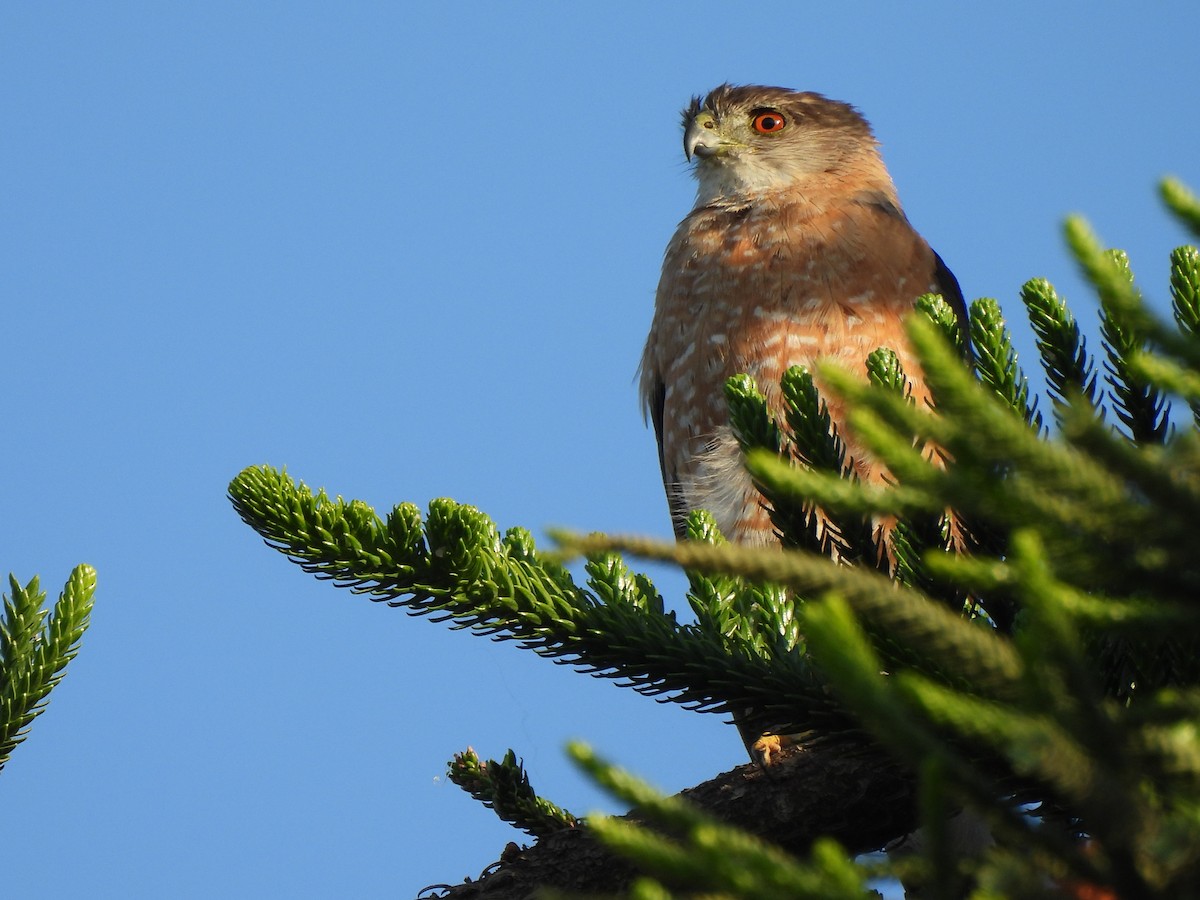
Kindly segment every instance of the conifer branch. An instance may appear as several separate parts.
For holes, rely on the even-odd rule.
[[[856,483],[858,479],[856,463],[849,455],[844,441],[808,369],[797,365],[788,369],[780,382],[789,437],[790,458],[801,468],[829,474],[846,483]],[[801,544],[783,538],[784,545],[806,549],[845,561],[876,561],[883,558],[871,520],[867,517],[846,512],[838,508],[825,508],[813,503],[811,499],[787,494],[775,497],[768,487],[766,495],[770,503],[786,509],[788,500],[798,504],[805,513],[804,528],[809,540]],[[785,536],[791,533],[784,522],[779,532]]]
[[[1011,337],[996,300],[989,298],[982,298],[972,303],[969,318],[971,337],[975,353],[975,365],[980,381],[994,392],[1004,404],[1011,408],[1035,431],[1040,431],[1042,426],[1041,414],[1037,410],[1036,397],[1031,401],[1027,379],[1018,364],[1016,352],[1012,345]]]
[[[1193,246],[1181,246],[1172,251],[1170,258],[1171,264],[1169,286],[1174,317],[1183,334],[1194,339],[1200,337],[1200,250]]]
[[[1129,362],[1130,371],[1138,377],[1163,392],[1175,394],[1184,399],[1192,409],[1194,420],[1200,428],[1200,373],[1182,366],[1170,359],[1152,353],[1142,352],[1134,355]]]
[[[89,623],[95,587],[95,570],[82,564],[72,571],[51,613],[44,608],[46,597],[36,577],[23,587],[11,574],[9,578],[11,594],[4,595],[4,614],[0,622],[0,769],[13,750],[27,735],[29,725],[44,710],[48,694],[65,676],[65,668],[78,652],[80,640]]]
[[[886,644],[880,649],[887,654],[882,668],[914,667],[942,680],[985,693],[1002,695],[1021,679],[1021,667],[1009,646],[1001,639],[915,591],[899,586],[874,570],[852,566],[831,566],[824,557],[799,551],[784,553],[768,548],[669,542],[630,536],[578,535],[557,531],[556,536],[565,552],[587,554],[616,551],[647,559],[673,562],[693,572],[734,573],[751,582],[767,582],[787,586],[797,598],[815,598],[833,591],[850,603]]]
[[[1189,229],[1193,236],[1200,238],[1200,199],[1190,188],[1177,178],[1167,177],[1160,181],[1159,187],[1162,200],[1183,225]]]
[[[768,410],[765,399],[749,376],[741,375],[729,379],[724,388],[729,409],[732,429],[744,454],[762,449],[774,458],[785,452],[780,427]],[[768,486],[759,484],[769,508],[772,522],[780,536],[787,535],[788,544],[819,550],[828,545],[831,536],[821,526],[821,520],[814,507],[805,501],[790,503],[787,497],[774,497]],[[821,435],[821,444],[812,445],[829,447],[831,452],[837,452],[829,442],[837,442],[836,433],[831,431],[826,413],[824,431]]]
[[[1061,418],[1061,406],[1083,401],[1102,420],[1105,412],[1103,405],[1098,402],[1096,387],[1097,377],[1093,361],[1086,348],[1086,341],[1081,334],[1075,318],[1049,282],[1044,279],[1032,279],[1023,286],[1021,296],[1034,332],[1051,396],[1055,403],[1055,416]]]
[[[487,807],[493,809],[498,817],[535,837],[542,837],[562,830],[582,826],[582,821],[564,809],[537,795],[532,787],[522,762],[518,761],[513,750],[509,749],[501,761],[492,760],[482,761],[473,749],[469,748],[455,755],[448,765],[448,778]]]
[[[599,758],[585,744],[573,743],[568,749],[575,762],[605,789],[639,810],[640,817],[653,823],[673,838],[633,821],[601,816],[589,817],[589,826],[604,844],[639,864],[639,868],[677,887],[702,889],[706,893],[729,891],[735,896],[785,900],[793,898],[867,900],[870,896],[862,872],[850,863],[844,850],[828,838],[814,844],[809,862],[802,863],[760,839],[714,819],[679,798],[664,796],[642,781]]]
[[[912,393],[912,385],[896,352],[889,348],[877,348],[866,357],[866,368],[869,383],[891,392],[902,398],[911,399]]]
[[[836,731],[846,731],[846,718],[828,698],[822,681],[801,657],[777,639],[748,641],[679,624],[643,576],[635,576],[618,561],[597,553],[588,566],[593,592],[578,587],[560,564],[537,554],[527,532],[512,529],[502,538],[491,521],[476,509],[447,500],[433,500],[424,523],[414,505],[401,503],[384,521],[366,504],[313,492],[284,473],[265,466],[247,468],[232,481],[228,492],[238,514],[272,546],[308,572],[379,601],[499,640],[515,640],[522,647],[601,677],[618,679],[642,694],[664,697],[697,711],[718,712],[748,708],[787,714]]]
[[[1183,335],[1195,341],[1200,338],[1200,250],[1192,246],[1182,246],[1172,251],[1169,287],[1174,318]],[[1192,411],[1195,425],[1200,430],[1200,378],[1189,378],[1193,373],[1167,360],[1154,359],[1153,363],[1143,357],[1134,363],[1142,362],[1145,377],[1167,390],[1184,395]],[[1196,231],[1200,234],[1200,202],[1194,197],[1196,212]],[[1159,369],[1146,371],[1144,366],[1147,362]]]
[[[1105,342],[1107,381],[1115,412],[1133,440],[1140,443],[1162,443],[1167,437],[1169,425],[1165,410],[1165,398],[1156,390],[1139,379],[1130,367],[1129,361],[1146,347],[1147,341],[1162,330],[1146,310],[1134,283],[1127,259],[1123,253],[1101,251],[1099,243],[1088,227],[1079,219],[1068,219],[1066,231],[1069,244],[1085,275],[1097,290],[1101,304],[1101,331]]]
[[[855,464],[849,457],[827,407],[807,370],[798,366],[785,371],[781,384],[788,436],[786,440],[779,425],[768,412],[765,398],[752,379],[744,375],[731,377],[725,388],[735,435],[744,454],[763,452],[774,458],[789,457],[808,470],[836,473],[839,479],[857,480]],[[781,542],[786,547],[804,549],[845,561],[879,560],[883,557],[871,520],[861,516],[840,514],[840,510],[824,509],[807,499],[785,493],[775,496],[769,483],[757,482]]]
[[[807,469],[835,474],[843,481],[855,481],[853,462],[847,458],[846,447],[830,414],[827,404],[818,391],[809,370],[800,366],[793,366],[786,371],[781,383],[786,413],[786,418],[797,460]]]
[[[1028,833],[1029,822],[1013,803],[996,802],[998,797],[1012,796],[1011,775],[989,764],[993,758],[975,759],[964,753],[961,745],[934,729],[939,722],[926,711],[920,716],[922,697],[914,695],[913,684],[935,685],[911,672],[889,673],[874,644],[856,619],[850,604],[842,597],[833,595],[805,609],[805,627],[812,643],[814,656],[828,673],[835,690],[884,743],[915,766],[933,764],[952,779],[959,791],[972,798],[996,834],[1019,838]],[[1046,839],[1056,844],[1059,857],[1068,857],[1088,875],[1095,874],[1065,839]],[[957,691],[944,694],[957,700],[962,697]]]
[[[916,310],[926,316],[940,331],[945,339],[954,349],[961,359],[968,360],[972,355],[968,340],[969,327],[967,322],[960,322],[952,306],[940,294],[924,294],[917,298],[915,305]]]
[[[1073,448],[1039,439],[1007,406],[991,398],[965,369],[931,325],[916,317],[909,324],[909,333],[921,356],[927,379],[941,394],[938,417],[919,411],[883,392],[872,391],[847,374],[828,367],[822,374],[851,406],[851,423],[860,437],[908,490],[924,492],[930,501],[977,516],[986,521],[1015,526],[1032,518],[1044,522],[1047,531],[1102,536],[1112,522],[1094,520],[1098,506],[1124,510],[1125,493],[1121,482]],[[957,464],[943,468],[931,464],[907,447],[912,433],[943,448]],[[1055,491],[1046,491],[1046,483],[1055,485]]]

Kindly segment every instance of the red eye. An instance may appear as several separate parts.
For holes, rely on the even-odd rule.
[[[765,112],[755,115],[752,121],[752,126],[756,132],[763,134],[768,134],[777,133],[783,130],[786,125],[786,120],[782,115],[776,112]]]

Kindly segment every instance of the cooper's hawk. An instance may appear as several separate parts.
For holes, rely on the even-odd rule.
[[[666,250],[653,321],[641,364],[641,396],[657,433],[663,478],[677,534],[681,534],[689,510],[707,508],[730,540],[761,545],[779,542],[761,499],[742,466],[741,452],[729,426],[723,385],[732,374],[751,374],[776,417],[783,419],[779,382],[787,367],[829,359],[865,374],[865,358],[879,346],[897,351],[919,404],[928,396],[901,325],[917,297],[927,292],[941,293],[965,322],[962,297],[954,277],[905,217],[869,124],[851,105],[776,87],[722,85],[683,110],[684,150],[699,183],[695,207],[681,222]],[[863,478],[882,477],[844,425],[840,403],[828,396],[831,414]]]

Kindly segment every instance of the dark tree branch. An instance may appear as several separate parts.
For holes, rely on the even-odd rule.
[[[865,743],[839,740],[789,751],[767,770],[749,763],[680,793],[718,819],[765,838],[793,854],[804,854],[818,837],[834,837],[854,854],[872,851],[915,828],[915,780],[910,773]],[[616,892],[628,887],[635,874],[633,868],[598,844],[585,827],[557,832],[522,850],[511,843],[499,862],[488,868],[480,879],[422,893],[422,897],[500,900],[524,900],[542,888],[574,893]]]

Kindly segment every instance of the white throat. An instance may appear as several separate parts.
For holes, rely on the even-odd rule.
[[[701,159],[693,170],[698,182],[696,207],[742,203],[756,196],[794,187],[813,174],[810,168],[801,160],[781,166],[778,159],[762,160],[751,153],[734,157]]]

